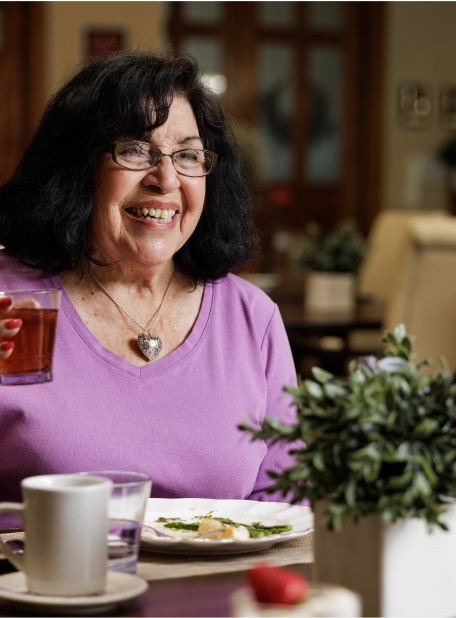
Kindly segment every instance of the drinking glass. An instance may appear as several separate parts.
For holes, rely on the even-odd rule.
[[[108,570],[135,574],[139,550],[141,529],[147,501],[151,493],[152,481],[148,475],[141,473],[114,471],[98,471],[96,472],[85,472],[79,474],[106,478],[112,481],[113,485],[108,507],[109,523],[108,546]]]
[[[6,296],[11,298],[13,302],[12,309],[1,317],[6,320],[17,319],[22,319],[22,325],[18,333],[13,337],[0,337],[0,344],[11,341],[15,344],[11,354],[6,360],[0,360],[0,385],[34,384],[52,381],[52,370],[53,354],[61,295],[61,290],[50,290],[0,291],[0,298]]]

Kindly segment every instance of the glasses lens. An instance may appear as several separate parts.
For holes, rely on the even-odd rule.
[[[143,170],[148,169],[156,165],[159,161],[162,155],[159,149],[147,143],[141,142],[119,142],[115,144],[115,159],[117,163],[129,169],[136,170]],[[187,149],[176,152],[172,155],[173,163],[176,170],[181,173],[188,176],[203,176],[214,171],[217,158],[217,155],[208,151],[193,149]]]
[[[189,149],[176,152],[173,157],[175,168],[184,175],[193,176],[202,176],[208,174],[213,166],[214,154],[207,151],[195,149]]]
[[[116,158],[119,164],[123,165],[128,168],[137,170],[146,169],[154,165],[158,159],[160,155],[159,151],[147,144],[139,142],[120,142],[116,144]]]

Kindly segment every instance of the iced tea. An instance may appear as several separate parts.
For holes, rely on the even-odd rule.
[[[23,323],[18,334],[13,337],[0,337],[0,344],[9,341],[14,342],[14,348],[10,357],[5,360],[0,360],[0,375],[6,377],[27,376],[48,373],[52,367],[52,360],[58,313],[58,309],[24,308],[15,308],[7,313],[7,319],[21,319]]]

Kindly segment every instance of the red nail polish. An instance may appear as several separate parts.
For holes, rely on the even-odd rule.
[[[3,351],[7,351],[13,348],[14,347],[14,343],[12,342],[6,342],[2,344],[1,343],[0,349]]]
[[[12,299],[9,297],[0,297],[0,308],[5,308],[11,305],[12,303]]]
[[[20,319],[13,319],[6,322],[5,325],[7,329],[14,329],[19,328],[22,324],[22,320]]]

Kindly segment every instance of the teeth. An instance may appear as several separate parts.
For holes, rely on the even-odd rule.
[[[173,217],[177,211],[170,209],[161,209],[147,208],[131,208],[129,212],[139,218],[144,218],[148,220],[160,220],[161,223],[167,223],[172,221]]]

